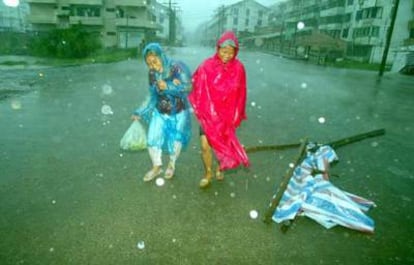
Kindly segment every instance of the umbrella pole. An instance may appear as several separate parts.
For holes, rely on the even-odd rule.
[[[293,166],[289,168],[285,176],[279,186],[276,192],[273,196],[271,201],[264,215],[264,217],[263,221],[266,223],[270,223],[273,214],[275,210],[279,203],[292,175],[295,168],[302,160],[306,150],[307,141],[303,140],[300,146],[299,151],[299,152]]]

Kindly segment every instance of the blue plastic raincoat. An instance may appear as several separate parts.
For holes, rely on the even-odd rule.
[[[187,66],[182,62],[168,58],[158,43],[150,43],[143,49],[143,59],[150,52],[154,53],[161,59],[163,66],[163,71],[160,73],[149,69],[149,100],[141,107],[135,110],[134,114],[143,118],[149,124],[147,139],[149,147],[161,148],[171,154],[174,152],[174,142],[178,141],[186,148],[191,136],[191,122],[187,96],[191,88],[191,72]],[[168,88],[162,91],[156,86],[157,80],[163,79],[167,84]],[[172,83],[176,78],[179,82],[179,84]]]

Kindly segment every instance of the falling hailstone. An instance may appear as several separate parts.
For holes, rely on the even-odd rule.
[[[252,219],[256,219],[258,216],[258,212],[255,210],[251,210],[249,214]]]
[[[16,100],[14,100],[11,102],[11,106],[13,110],[17,110],[21,109],[22,106],[20,101]]]
[[[145,247],[145,242],[143,241],[139,241],[137,244],[137,248],[141,250],[143,250]]]
[[[161,177],[160,177],[156,179],[156,185],[159,186],[163,186],[165,182],[163,178]]]
[[[324,117],[319,117],[318,120],[318,122],[322,124],[326,122],[324,121],[326,121]]]
[[[297,28],[298,30],[302,30],[305,26],[304,22],[300,21],[297,23]]]
[[[108,95],[112,93],[113,91],[111,86],[107,84],[105,84],[102,86],[102,90],[103,94]]]
[[[101,109],[102,114],[107,115],[112,115],[113,113],[112,108],[108,105],[103,105]]]

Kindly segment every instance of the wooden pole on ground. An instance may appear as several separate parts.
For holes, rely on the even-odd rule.
[[[369,138],[379,136],[385,134],[385,129],[380,129],[376,130],[365,133],[360,134],[334,141],[329,143],[323,144],[324,145],[328,145],[332,147],[333,148],[337,148],[342,146],[348,144],[363,140],[367,138]],[[246,152],[248,153],[252,153],[262,151],[283,150],[300,147],[301,143],[295,143],[293,144],[275,145],[253,146],[249,147],[245,147]]]
[[[293,166],[289,168],[285,176],[282,180],[282,181],[278,187],[276,192],[273,196],[268,208],[267,209],[264,215],[263,221],[266,223],[270,222],[273,214],[280,201],[285,190],[287,186],[295,168],[302,160],[306,150],[307,141],[305,139],[301,144],[299,150],[299,152],[297,156]]]

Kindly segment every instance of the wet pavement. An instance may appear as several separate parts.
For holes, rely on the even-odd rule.
[[[178,161],[175,178],[161,186],[151,183],[143,183],[142,178],[151,165],[147,152],[122,152],[119,147],[120,139],[130,123],[130,114],[147,96],[146,66],[136,58],[118,63],[87,65],[75,67],[31,69],[2,69],[1,76],[6,76],[10,87],[31,84],[24,94],[10,94],[0,100],[0,217],[0,259],[3,264],[329,264],[408,264],[414,263],[413,216],[413,120],[414,78],[390,73],[379,79],[376,72],[328,68],[259,53],[241,51],[240,57],[245,64],[248,76],[248,120],[243,123],[238,134],[245,146],[297,143],[304,138],[323,143],[382,128],[386,130],[385,135],[338,148],[339,163],[332,168],[332,183],[342,189],[374,201],[378,206],[367,213],[376,222],[373,236],[338,226],[328,230],[306,217],[299,217],[286,233],[281,233],[279,224],[262,222],[263,215],[272,196],[297,153],[297,149],[250,153],[251,167],[227,172],[223,182],[214,182],[208,190],[200,190],[197,185],[203,172],[199,151],[197,122],[193,120],[193,140]],[[201,60],[211,54],[211,50],[200,48],[169,49],[171,57],[182,59],[194,70]],[[259,215],[255,220],[248,214],[255,209]]]

